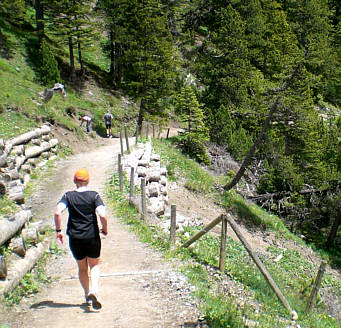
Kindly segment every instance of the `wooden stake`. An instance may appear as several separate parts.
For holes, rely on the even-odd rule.
[[[141,195],[142,211],[142,215],[141,217],[144,221],[146,218],[146,186],[146,182],[145,178],[142,178],[141,181]]]
[[[135,175],[134,171],[134,167],[131,167],[130,180],[130,192],[129,196],[131,199],[134,195],[134,173]]]
[[[146,123],[146,137],[147,141],[149,137],[149,125],[150,124]]]
[[[223,219],[224,215],[223,214],[221,215],[215,219],[210,223],[203,229],[197,233],[191,238],[180,247],[188,247],[202,236],[208,232],[215,226]]]
[[[319,270],[317,275],[311,292],[305,311],[306,314],[310,313],[312,309],[314,303],[319,290],[320,286],[325,270],[327,263],[326,261],[322,261],[320,265]]]
[[[122,131],[120,131],[120,140],[121,152],[122,156],[124,154],[123,141],[122,135]]]
[[[118,174],[120,177],[120,171],[121,159],[121,155],[119,152],[118,157]]]
[[[174,248],[176,239],[176,205],[171,205],[171,214],[170,231],[170,244],[172,249]]]
[[[167,131],[166,139],[168,139],[170,130],[170,128],[168,128]]]
[[[126,142],[127,152],[130,153],[129,140],[127,131],[127,127],[125,125],[124,129]]]
[[[275,282],[263,264],[257,256],[253,251],[251,247],[241,233],[238,226],[231,216],[227,216],[227,221],[230,225],[235,233],[246,249],[250,256],[253,260],[259,269],[270,286],[280,300],[291,315],[293,320],[297,320],[298,318],[297,313],[291,309],[291,308],[288,302]]]
[[[152,128],[153,138],[155,138],[155,124],[152,124]]]
[[[121,194],[123,191],[123,166],[124,165],[120,164],[119,173],[119,182]]]
[[[226,250],[226,246],[227,230],[227,221],[225,215],[222,220],[221,233],[221,241],[220,252],[219,269],[222,274],[225,270]]]

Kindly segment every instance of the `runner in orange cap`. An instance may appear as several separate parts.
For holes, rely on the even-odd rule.
[[[79,271],[79,279],[85,293],[85,298],[87,305],[91,301],[94,309],[100,309],[102,306],[98,297],[98,287],[100,274],[99,265],[101,246],[100,232],[97,221],[97,214],[99,215],[102,227],[101,232],[107,236],[107,221],[105,207],[101,198],[97,192],[88,190],[87,186],[90,180],[88,171],[85,169],[80,169],[74,173],[74,182],[76,185],[76,190],[66,192],[58,203],[56,208],[54,217],[57,235],[58,240],[63,244],[63,235],[61,229],[61,214],[67,207],[69,215],[66,232],[69,237],[69,245],[72,253],[77,262]],[[88,273],[90,267],[91,287]]]

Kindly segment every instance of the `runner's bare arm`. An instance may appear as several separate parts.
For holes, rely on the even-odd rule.
[[[61,215],[62,211],[57,205],[54,216],[55,226],[57,234],[57,239],[60,240],[61,243],[63,243],[63,235],[61,231]]]
[[[102,233],[105,235],[109,234],[108,233],[107,226],[107,220],[106,216],[101,216],[100,214],[100,219],[102,227],[101,232]]]

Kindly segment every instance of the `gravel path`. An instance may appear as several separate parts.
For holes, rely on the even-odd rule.
[[[5,313],[0,313],[0,324],[7,324],[9,328],[22,327],[38,328],[75,327],[127,328],[162,327],[208,327],[198,320],[200,316],[196,302],[189,295],[192,289],[184,277],[180,274],[168,263],[163,262],[160,255],[143,244],[118,221],[108,209],[109,223],[108,227],[109,233],[106,237],[102,237],[102,244],[100,292],[103,308],[99,311],[95,311],[85,305],[82,289],[77,278],[77,268],[68,248],[67,242],[61,246],[65,251],[64,255],[56,257],[50,261],[46,270],[49,275],[58,279],[34,296],[23,300],[17,308],[8,309]],[[115,164],[120,147],[118,139],[103,139],[103,145],[85,153],[80,153],[58,163],[51,176],[39,183],[39,191],[34,194],[29,201],[35,217],[53,223],[53,213],[57,202],[65,191],[74,188],[73,175],[76,170],[81,167],[88,168],[90,175],[90,181],[89,188],[100,192],[104,199],[103,192],[106,181],[116,168]],[[63,216],[63,230],[65,231],[67,216],[66,212]]]

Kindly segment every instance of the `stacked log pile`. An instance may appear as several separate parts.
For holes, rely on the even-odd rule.
[[[45,125],[41,127],[8,140],[0,139],[0,198],[6,195],[11,200],[19,204],[24,204],[24,189],[30,179],[30,175],[35,169],[44,165],[51,155],[57,152],[56,146],[59,140],[50,137],[51,130],[49,126]],[[22,210],[11,216],[0,218],[0,247],[6,243],[8,250],[12,251],[5,257],[0,255],[0,299],[17,286],[26,273],[33,268],[48,246],[46,241],[40,242],[39,237],[38,228],[29,222],[34,214],[29,210]]]
[[[159,225],[164,231],[168,233],[170,229],[171,211],[168,194],[169,183],[167,176],[167,169],[161,166],[160,155],[154,153],[150,142],[145,143],[138,143],[130,154],[125,154],[122,158],[122,165],[127,177],[130,177],[131,168],[134,168],[134,185],[141,186],[141,179],[144,178],[146,182],[147,211],[149,221],[153,224]],[[203,225],[202,219],[195,217],[188,217],[182,214],[178,210],[177,215],[177,223],[176,228],[179,232],[184,233],[184,228],[190,226],[199,226]],[[141,200],[135,197],[129,201],[141,212]]]
[[[41,127],[8,140],[0,139],[0,197],[7,195],[8,199],[20,204],[24,204],[24,189],[30,179],[29,177],[31,172],[38,164],[42,158],[46,159],[50,157],[50,152],[56,152],[56,146],[58,143],[58,139],[54,139],[50,137],[51,130],[49,126],[45,125]]]
[[[147,210],[148,214],[158,216],[164,215],[166,209],[166,205],[168,205],[167,172],[166,168],[160,166],[160,156],[153,153],[151,143],[148,142],[144,144],[137,144],[136,148],[129,154],[124,155],[122,159],[123,168],[127,176],[130,176],[131,167],[133,167],[135,172],[134,185],[141,186],[141,179],[144,178],[146,182]]]

